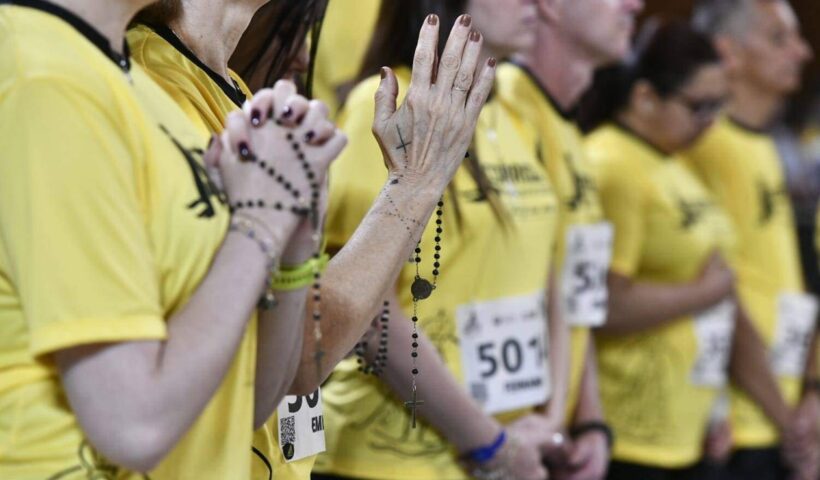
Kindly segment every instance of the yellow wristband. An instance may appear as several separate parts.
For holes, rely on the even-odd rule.
[[[325,272],[329,259],[328,253],[324,253],[318,258],[312,258],[300,265],[293,267],[280,267],[278,274],[271,279],[270,287],[272,290],[287,291],[293,291],[308,287],[314,282],[314,274]]]

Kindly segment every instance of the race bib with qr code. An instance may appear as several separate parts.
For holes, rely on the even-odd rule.
[[[695,316],[694,323],[698,352],[691,374],[691,380],[694,385],[715,388],[722,388],[727,382],[727,373],[730,357],[736,309],[735,303],[730,300],[725,300],[719,304]]]
[[[780,377],[800,378],[803,374],[815,330],[815,326],[818,309],[817,299],[811,295],[799,293],[784,293],[779,296],[778,300],[777,323],[770,359],[773,371]]]
[[[591,327],[598,327],[604,324],[606,319],[608,297],[607,276],[612,254],[613,228],[610,223],[604,222],[590,225],[576,225],[568,228],[566,242],[566,251],[561,284],[562,312],[567,322],[572,326]]]
[[[310,395],[298,396],[286,396],[277,409],[278,416],[279,438],[280,449],[284,459],[288,463],[319,454],[325,450],[324,423],[320,388]]]
[[[456,312],[462,362],[466,385],[472,396],[489,415],[533,406],[545,403],[550,395],[550,381],[547,357],[547,338],[545,300],[543,292],[529,295],[472,303],[460,306]]]

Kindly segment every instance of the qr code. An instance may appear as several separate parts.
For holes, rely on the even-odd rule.
[[[472,396],[476,401],[483,404],[487,402],[488,398],[488,394],[486,385],[482,383],[471,383],[470,388]]]
[[[296,440],[295,421],[295,416],[290,416],[288,417],[280,418],[280,444],[283,445],[291,444],[291,445],[295,444]]]

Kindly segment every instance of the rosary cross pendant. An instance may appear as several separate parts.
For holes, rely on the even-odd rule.
[[[412,399],[404,403],[405,407],[411,409],[411,422],[412,428],[416,429],[417,423],[417,408],[423,405],[425,401],[417,399],[417,393],[415,389],[412,392]]]

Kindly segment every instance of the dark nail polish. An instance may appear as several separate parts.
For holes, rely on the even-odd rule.
[[[490,67],[493,68],[496,66],[497,62],[498,61],[494,58],[493,57],[489,58],[488,62],[487,62]]]
[[[207,145],[207,149],[210,149],[213,145],[216,139],[216,136],[212,134],[209,140]]]
[[[438,21],[438,17],[434,14],[430,14],[427,18],[427,23],[434,26],[437,25]]]
[[[293,109],[289,106],[285,106],[282,111],[282,113],[281,117],[285,119],[290,118],[293,114]]]
[[[474,42],[478,42],[480,40],[481,36],[481,34],[476,30],[472,30],[469,37],[470,41]]]
[[[315,132],[313,131],[308,131],[305,135],[305,140],[308,142],[312,141],[315,137]]]
[[[383,66],[380,70],[380,74],[382,79],[386,78],[387,74],[387,69],[384,67]]]
[[[460,21],[461,25],[466,26],[470,26],[472,21],[472,17],[468,14],[466,14],[461,17]]]
[[[258,109],[253,109],[251,113],[251,124],[255,127],[259,127],[262,123],[261,113]]]
[[[253,156],[246,142],[240,142],[238,146],[239,148],[239,153],[241,160],[246,161],[252,161]]]

